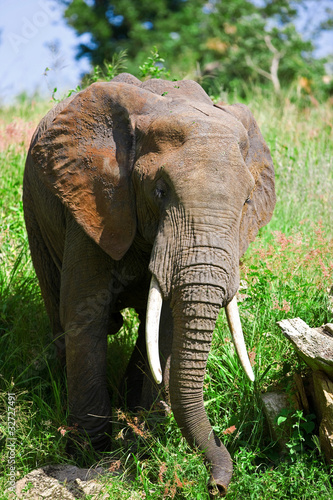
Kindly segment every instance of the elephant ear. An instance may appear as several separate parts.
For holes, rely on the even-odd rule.
[[[244,145],[242,152],[244,160],[252,175],[255,181],[255,186],[248,201],[244,206],[240,226],[240,256],[242,256],[250,243],[254,240],[260,228],[267,224],[270,220],[276,203],[274,166],[272,160],[269,149],[265,142],[257,124],[250,110],[244,104],[236,104],[227,106],[215,105],[218,107],[231,114],[239,120],[247,131],[248,139],[248,147]]]
[[[132,120],[126,104],[141,101],[136,94],[142,90],[132,85],[117,83],[96,83],[79,93],[57,116],[32,148],[31,155],[46,186],[61,200],[84,230],[100,247],[114,259],[119,260],[126,252],[134,239],[136,228],[136,216],[130,176],[134,161],[135,140]]]

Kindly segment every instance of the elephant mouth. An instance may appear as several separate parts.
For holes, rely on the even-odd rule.
[[[151,281],[148,299],[147,309],[146,330],[146,342],[148,359],[151,371],[154,379],[157,384],[162,383],[162,372],[159,354],[159,324],[163,301],[163,296],[156,278],[153,274]],[[235,295],[225,308],[228,324],[232,337],[241,365],[249,379],[253,382],[255,378],[248,355],[246,347],[240,319],[236,296]]]

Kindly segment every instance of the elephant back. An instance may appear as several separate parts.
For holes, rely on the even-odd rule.
[[[195,102],[202,103],[212,106],[214,105],[207,94],[197,82],[189,80],[174,81],[170,81],[158,79],[151,79],[142,83],[140,87],[155,94],[174,99],[184,99],[195,105]]]

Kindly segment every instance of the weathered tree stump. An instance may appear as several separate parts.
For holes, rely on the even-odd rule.
[[[295,410],[294,405],[295,401],[291,401],[287,394],[279,391],[272,391],[261,394],[262,403],[271,436],[279,445],[282,452],[285,451],[287,442],[290,440],[292,431],[289,418],[284,423],[279,425],[277,420],[284,410]]]
[[[320,423],[319,432],[319,437],[321,448],[328,462],[332,464],[333,456],[333,382],[322,372],[313,372],[313,376],[314,392],[317,416]]]
[[[319,437],[321,448],[327,461],[332,464],[333,456],[333,324],[327,324],[318,328],[311,328],[303,321],[299,318],[295,318],[288,320],[281,320],[278,324],[285,336],[291,341],[300,357],[312,369],[314,406],[316,415],[319,423]]]

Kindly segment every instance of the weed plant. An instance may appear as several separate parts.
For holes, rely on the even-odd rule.
[[[241,370],[229,335],[223,310],[218,318],[205,381],[205,405],[214,429],[231,452],[234,462],[234,474],[228,494],[229,499],[310,499],[327,500],[333,497],[331,475],[320,451],[313,416],[301,413],[279,416],[290,420],[290,440],[283,456],[269,433],[262,410],[260,393],[271,387],[279,387],[288,393],[292,391],[292,374],[306,370],[275,323],[282,318],[300,317],[312,327],[333,321],[332,308],[333,241],[331,232],[333,217],[332,199],[333,181],[332,109],[326,104],[297,103],[291,95],[277,97],[265,96],[256,88],[248,96],[247,101],[271,150],[276,170],[277,205],[271,223],[263,229],[242,260],[241,267],[242,286],[239,293],[240,311],[247,344],[257,380],[252,385]],[[6,440],[8,436],[7,413],[7,393],[16,393],[16,470],[18,479],[35,468],[52,463],[72,463],[73,459],[66,452],[67,436],[74,432],[66,426],[66,380],[57,361],[39,288],[30,258],[24,225],[21,195],[25,155],[32,131],[50,103],[31,103],[24,99],[15,106],[3,110],[0,126],[0,211],[1,215],[0,254],[0,394],[1,458],[0,500],[7,498],[8,472]],[[136,416],[123,412],[114,412],[113,452],[98,457],[87,449],[86,460],[78,465],[92,465],[98,462],[112,472],[121,466],[122,474],[101,479],[104,492],[114,499],[208,499],[206,485],[209,477],[200,452],[190,450],[169,410],[164,417],[154,407],[150,412]],[[124,314],[124,325],[118,336],[110,337],[110,385],[116,392],[122,370],[135,340],[138,323],[135,313],[128,309]],[[238,96],[228,96],[232,103]]]

